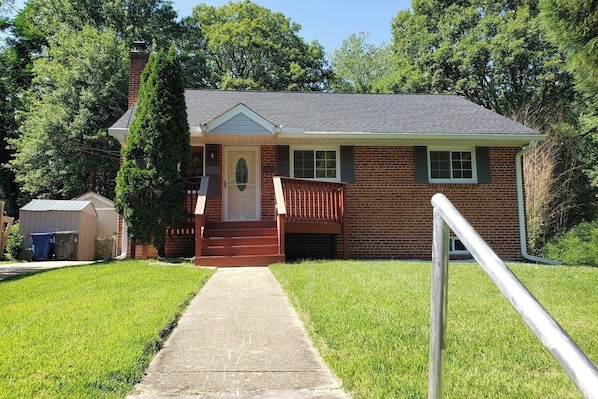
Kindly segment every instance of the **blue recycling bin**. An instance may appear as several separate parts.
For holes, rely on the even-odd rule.
[[[52,253],[53,247],[54,233],[32,233],[30,235],[32,240],[32,244],[33,260],[45,260],[50,259]]]

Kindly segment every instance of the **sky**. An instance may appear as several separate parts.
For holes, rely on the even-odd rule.
[[[324,47],[326,53],[330,53],[341,47],[343,40],[348,38],[352,34],[356,34],[363,31],[370,33],[369,43],[379,45],[383,42],[390,44],[392,39],[390,25],[392,20],[400,10],[410,8],[411,0],[253,0],[253,2],[276,12],[281,12],[292,21],[302,26],[298,34],[308,42],[316,40]],[[191,15],[191,9],[196,5],[202,3],[218,7],[227,4],[229,0],[173,0],[173,6],[181,16]]]
[[[299,35],[308,42],[316,40],[323,46],[326,53],[330,54],[341,47],[343,40],[348,38],[352,34],[366,31],[370,34],[368,42],[372,44],[379,45],[383,42],[390,44],[392,39],[390,25],[392,20],[400,10],[410,8],[411,0],[253,0],[253,2],[276,12],[281,12],[292,21],[302,26]],[[227,4],[229,0],[172,0],[173,6],[181,17],[190,15],[193,7],[202,3],[218,7]],[[15,0],[15,6],[19,9],[23,7],[24,0]]]

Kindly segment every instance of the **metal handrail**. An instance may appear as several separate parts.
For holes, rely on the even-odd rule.
[[[432,291],[428,399],[439,399],[444,397],[445,343],[448,268],[449,228],[457,236],[534,333],[555,359],[586,399],[598,399],[598,369],[569,336],[498,257],[467,221],[443,194],[435,194],[431,200],[434,210]]]

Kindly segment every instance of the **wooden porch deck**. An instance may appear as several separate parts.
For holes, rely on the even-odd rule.
[[[169,233],[195,235],[195,249],[194,264],[206,266],[266,266],[271,263],[285,262],[285,234],[326,234],[341,235],[343,239],[343,258],[348,259],[346,203],[345,184],[339,183],[278,177],[274,177],[276,220],[256,222],[207,222],[207,196],[209,177],[203,177],[200,182],[194,182],[187,194],[187,208],[193,211],[186,226],[169,229]]]

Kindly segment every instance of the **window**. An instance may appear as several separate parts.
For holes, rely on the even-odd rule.
[[[461,255],[469,254],[469,252],[463,243],[459,239],[455,237],[451,237],[450,239],[449,252],[450,254]]]
[[[338,168],[337,162],[338,158],[336,150],[293,150],[293,174],[295,178],[319,179],[328,180],[337,180],[338,174],[337,172]]]
[[[188,177],[192,178],[196,178],[200,177],[204,175],[204,147],[192,147],[191,161],[189,167]]]
[[[429,150],[429,178],[431,182],[435,181],[440,182],[444,181],[449,182],[475,182],[476,176],[475,177],[474,157],[473,152],[468,150],[463,151],[461,150],[450,151],[446,150]]]

